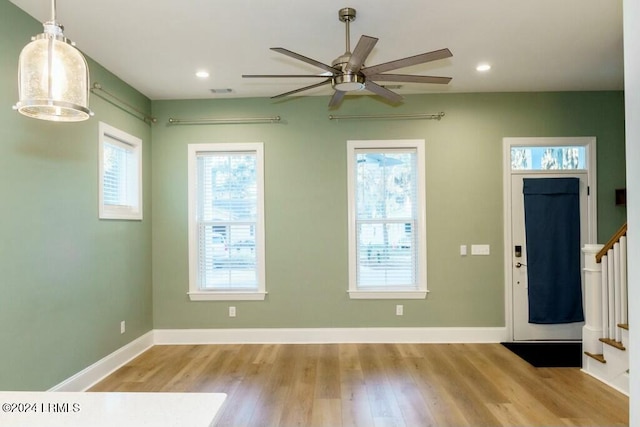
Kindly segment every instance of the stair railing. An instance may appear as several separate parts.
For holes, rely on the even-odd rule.
[[[627,298],[628,294],[627,285],[627,247],[626,242],[627,224],[625,223],[618,231],[596,255],[596,262],[602,263],[602,289],[603,325],[608,326],[603,330],[605,339],[611,339],[621,343],[621,329],[617,326],[628,323],[628,311]]]
[[[605,245],[587,245],[582,249],[585,256],[585,325],[583,329],[583,349],[587,352],[593,354],[602,354],[602,342],[614,343],[622,343],[622,332],[619,326],[628,324],[627,254],[627,247],[626,240],[627,226],[625,223]]]

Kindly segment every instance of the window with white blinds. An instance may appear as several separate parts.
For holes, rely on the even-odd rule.
[[[124,219],[137,220],[142,219],[142,140],[132,136],[120,130],[101,122],[99,126],[99,215],[100,219]]]
[[[265,294],[264,269],[263,194],[263,156],[261,143],[245,143],[241,144],[189,144],[189,219],[190,281],[189,294],[192,300],[225,299],[263,299]]]
[[[349,243],[349,293],[352,298],[424,298],[426,294],[426,254],[424,168],[423,140],[394,140],[390,141],[348,141]]]

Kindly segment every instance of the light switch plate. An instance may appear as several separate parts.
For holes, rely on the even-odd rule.
[[[490,245],[486,244],[480,244],[476,245],[472,245],[471,248],[471,254],[474,255],[490,255]]]

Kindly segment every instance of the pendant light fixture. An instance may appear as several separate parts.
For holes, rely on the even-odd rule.
[[[63,35],[63,26],[56,21],[56,0],[51,0],[51,20],[43,23],[44,33],[32,37],[32,41],[22,49],[19,59],[18,77],[19,83],[19,101],[13,108],[25,116],[44,120],[68,122],[87,120],[93,113],[88,109],[89,89],[89,72],[87,63],[85,59],[72,42]]]

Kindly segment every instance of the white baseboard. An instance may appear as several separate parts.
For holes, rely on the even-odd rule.
[[[586,369],[581,369],[581,373],[582,372],[600,381],[610,387],[627,396],[631,395],[630,394],[629,383],[628,384],[629,378],[628,374],[624,374],[622,375],[627,378],[621,382],[619,378],[618,381],[610,381],[597,375],[598,374],[593,373]],[[621,385],[617,383],[623,383]]]
[[[263,343],[300,344],[341,343],[498,343],[506,340],[507,332],[506,327],[484,328],[465,328],[461,327],[443,328],[395,328],[290,328],[218,329],[161,329],[153,330],[119,349],[50,389],[49,391],[62,392],[85,391],[116,370],[154,345]]]
[[[151,331],[124,346],[62,382],[47,391],[58,392],[70,392],[85,391],[98,382],[128,362],[154,345],[154,332]]]
[[[505,341],[507,334],[506,327],[486,328],[462,328],[458,327],[446,328],[423,328],[419,327],[399,328],[387,328],[280,328],[226,329],[155,329],[155,344],[160,345],[183,344],[221,344],[244,343],[290,343],[294,344],[333,343],[495,343]]]

